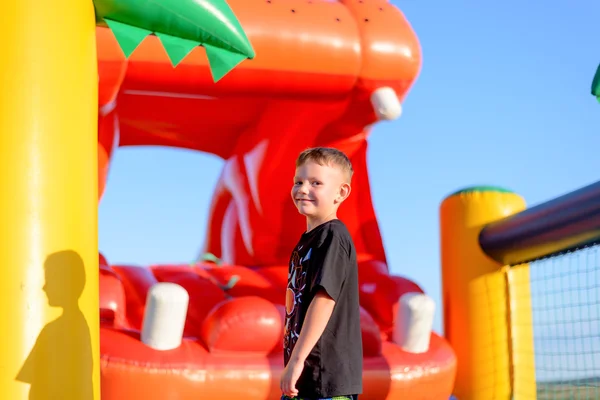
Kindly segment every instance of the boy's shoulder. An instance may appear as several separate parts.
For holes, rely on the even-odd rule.
[[[349,254],[354,252],[354,243],[351,235],[345,224],[340,219],[335,219],[326,223],[320,233],[319,241],[319,245],[324,247],[337,246],[342,246]]]

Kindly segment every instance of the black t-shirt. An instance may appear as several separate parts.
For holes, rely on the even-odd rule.
[[[333,312],[323,333],[306,359],[303,371],[296,385],[300,398],[326,398],[335,396],[361,394],[363,361],[358,284],[358,272],[355,249],[352,239],[346,227],[340,220],[335,219],[325,223],[302,235],[291,256],[290,261],[286,294],[286,319],[284,339],[284,364],[287,365],[290,356],[300,334],[305,316],[312,299],[319,289],[324,289],[335,301]]]

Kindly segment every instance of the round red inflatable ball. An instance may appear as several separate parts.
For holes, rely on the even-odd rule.
[[[186,265],[155,265],[148,267],[152,272],[156,278],[158,282],[171,282],[173,277],[178,275],[182,273],[187,274],[191,272],[195,272],[195,270],[192,266]]]
[[[260,353],[265,355],[275,351],[282,346],[283,328],[283,322],[281,318],[281,312],[276,305],[263,298],[253,296],[249,297],[234,298],[223,302],[216,306],[207,317],[202,325],[200,337],[210,352],[247,352]]]
[[[368,261],[363,263],[359,267],[359,272],[360,284],[359,289],[361,306],[366,309],[380,327],[383,332],[387,334],[392,330],[397,312],[398,303],[401,296],[406,293],[413,292],[423,293],[422,289],[415,283],[403,277],[389,275],[380,272],[381,268],[380,262],[376,261]]]
[[[378,326],[370,314],[362,307],[360,309],[360,321],[362,336],[363,353],[364,357],[368,357],[377,356],[381,354],[382,343],[381,332]]]
[[[127,328],[126,315],[126,310],[125,291],[122,283],[117,274],[111,270],[109,266],[104,263],[99,270],[99,297],[100,319],[101,324],[111,326],[118,328]]]
[[[226,293],[233,297],[238,297],[257,296],[268,300],[272,303],[281,304],[285,304],[285,286],[279,288],[275,286],[267,279],[259,273],[249,268],[242,266],[234,266],[229,265],[225,266],[216,266],[207,270],[218,282]]]
[[[288,273],[288,265],[277,265],[273,266],[262,267],[256,268],[255,271],[265,278],[274,286],[278,289],[285,291],[287,285]]]
[[[142,325],[146,300],[148,291],[157,281],[155,277],[148,268],[141,268],[136,266],[120,265],[113,265],[111,270],[115,271],[120,278],[124,288],[128,323],[131,329],[140,330]]]
[[[374,259],[369,255],[362,254],[357,255],[357,259],[359,274],[359,280],[366,278],[373,275],[389,275],[387,264],[383,261]]]

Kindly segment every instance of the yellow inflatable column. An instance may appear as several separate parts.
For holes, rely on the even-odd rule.
[[[9,0],[0,2],[2,53],[0,68],[0,254],[0,315],[5,324],[0,342],[0,399],[21,400],[27,399],[100,400],[99,371],[98,258],[97,245],[97,72],[94,7],[91,0]]]
[[[513,392],[515,400],[537,399],[537,389],[535,365],[535,354],[530,282],[530,268],[529,263],[511,267],[507,273],[511,307],[510,318],[512,341],[512,360],[511,367],[513,382]]]
[[[441,203],[441,253],[445,335],[456,352],[458,363],[455,391],[458,400],[511,399],[511,352],[508,302],[507,269],[484,254],[479,245],[478,236],[484,225],[525,209],[525,203],[522,197],[503,189],[492,187],[473,187],[454,193]]]

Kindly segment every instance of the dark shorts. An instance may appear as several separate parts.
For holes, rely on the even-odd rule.
[[[314,399],[310,399],[295,397],[291,398],[285,395],[282,395],[280,400],[357,400],[359,396],[355,395],[337,396],[328,398]]]

